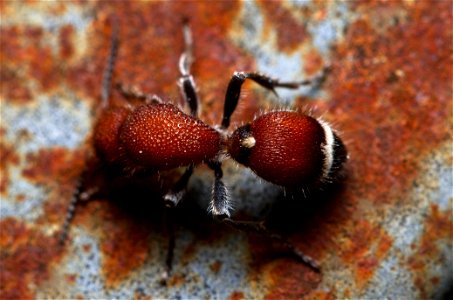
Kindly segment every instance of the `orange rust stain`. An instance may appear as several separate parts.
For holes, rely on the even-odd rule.
[[[269,283],[269,292],[265,295],[264,299],[299,299],[304,297],[319,285],[322,278],[320,274],[313,272],[307,272],[307,268],[301,264],[299,264],[292,262],[291,263],[279,261],[271,266],[270,270],[266,271],[265,274],[266,278]]]
[[[415,282],[424,283],[420,285],[416,284],[420,292],[421,298],[428,298],[427,290],[432,290],[432,288],[428,288],[427,284],[430,282],[435,286],[436,277],[426,278],[429,269],[432,269],[432,265],[439,263],[443,265],[447,263],[439,253],[441,251],[438,246],[438,242],[444,240],[451,240],[453,238],[452,234],[453,222],[451,218],[453,211],[451,207],[445,211],[440,210],[437,204],[431,204],[430,211],[424,225],[424,231],[416,251],[413,256],[408,259],[408,267],[413,270],[416,275]]]
[[[136,300],[152,300],[152,297],[151,296],[147,296],[142,293],[144,292],[140,290],[136,290],[134,293],[134,295],[133,299]]]
[[[113,287],[120,283],[124,279],[134,270],[142,265],[147,259],[150,254],[149,237],[149,228],[142,222],[132,219],[121,212],[120,208],[113,206],[101,206],[105,208],[101,211],[102,226],[101,251],[103,258],[102,270],[106,282],[106,286]]]
[[[73,45],[72,40],[74,37],[74,27],[71,25],[66,25],[61,28],[60,27],[59,38],[60,47],[59,51],[60,59],[64,61],[65,60],[70,59],[74,52],[74,43]]]
[[[2,283],[0,286],[0,296],[4,299],[32,299],[35,291],[39,284],[49,278],[49,270],[51,263],[57,259],[58,249],[55,238],[44,236],[38,232],[28,228],[22,223],[12,218],[6,218],[0,221],[0,247],[0,278],[2,278]]]
[[[0,193],[4,194],[7,192],[7,188],[9,184],[9,166],[19,165],[20,159],[18,153],[15,152],[16,148],[12,145],[7,144],[4,140],[2,135],[0,142]]]
[[[280,50],[284,52],[290,53],[297,49],[304,42],[307,37],[307,32],[304,24],[298,22],[292,15],[287,8],[283,7],[281,3],[277,1],[259,1],[259,4],[263,10],[266,21],[264,26],[267,28],[275,28],[277,37],[277,45]]]
[[[0,70],[0,75],[1,79],[0,86],[0,94],[2,98],[7,101],[15,102],[19,104],[23,104],[33,99],[31,92],[28,87],[24,86],[24,80],[22,80],[17,71],[13,69],[6,65],[4,65]]]
[[[52,148],[41,149],[36,153],[29,153],[26,155],[27,167],[22,171],[22,175],[29,179],[38,183],[43,183],[52,184],[56,182],[65,183],[70,182],[79,176],[83,166],[82,154],[77,152],[71,152],[64,148],[56,147]]]
[[[304,55],[304,60],[303,58],[304,64],[304,71],[307,76],[313,76],[315,75],[322,70],[323,67],[325,67],[322,57],[318,51],[314,49],[312,49]]]
[[[172,275],[167,282],[168,287],[175,288],[183,286],[187,281],[186,282],[186,278],[183,274],[179,273],[175,273],[177,274]]]
[[[82,249],[84,249],[82,250],[88,253],[92,251],[91,247],[92,248],[90,244],[84,244]]]
[[[425,3],[418,2],[406,8],[407,18],[391,25],[386,31],[373,27],[374,12],[363,7],[358,8],[361,18],[349,26],[343,43],[337,46],[335,55],[332,59],[333,67],[326,83],[332,101],[317,101],[316,105],[323,109],[325,119],[335,122],[346,142],[351,158],[347,165],[348,176],[345,189],[326,206],[319,210],[321,217],[310,216],[302,233],[292,237],[292,241],[304,252],[320,260],[325,250],[337,246],[338,235],[351,231],[351,235],[342,245],[339,255],[354,272],[357,287],[364,287],[374,273],[377,265],[387,254],[393,243],[393,238],[381,230],[371,215],[367,222],[353,221],[355,225],[346,227],[342,225],[354,218],[360,208],[370,206],[375,209],[392,201],[412,198],[400,196],[410,191],[413,180],[418,174],[419,160],[451,137],[445,122],[448,118],[447,112],[452,110],[451,72],[449,68],[451,64],[450,49],[447,45],[452,31],[447,21],[449,4],[440,2],[432,3],[436,9]],[[420,31],[427,42],[419,43]],[[358,201],[371,201],[359,207]],[[435,11],[441,12],[442,16],[437,15]],[[309,247],[304,241],[310,241]]]
[[[217,274],[220,270],[222,266],[222,263],[221,262],[217,260],[218,261],[213,262],[209,267],[211,271],[215,274]]]
[[[448,1],[419,1],[405,8],[407,18],[400,18],[398,22],[386,21],[390,24],[386,31],[373,27],[373,19],[378,13],[369,8],[365,2],[357,10],[361,17],[349,27],[344,43],[337,46],[336,57],[332,59],[334,67],[328,81],[332,98],[329,104],[329,111],[340,125],[346,140],[350,140],[348,147],[352,159],[349,164],[351,190],[355,193],[350,197],[371,199],[376,205],[384,204],[396,199],[401,199],[401,193],[407,192],[417,173],[418,160],[447,140],[450,134],[445,123],[452,108],[451,71],[451,49],[449,42],[452,30],[449,24],[451,5]],[[380,2],[379,7],[394,7],[389,3]],[[419,42],[422,34],[424,42]]]
[[[120,30],[119,37],[121,44],[115,71],[114,81],[135,86],[144,92],[157,94],[167,101],[175,103],[183,103],[176,82],[179,77],[178,64],[179,57],[183,50],[182,21],[188,18],[193,36],[195,61],[192,68],[192,72],[199,88],[199,94],[202,104],[201,116],[211,124],[220,122],[224,94],[228,81],[236,68],[251,69],[252,63],[249,57],[244,56],[228,39],[227,32],[238,11],[239,2],[195,2],[186,3],[174,2],[132,2],[126,5],[122,3],[108,4],[104,2],[98,2],[98,9],[114,13],[120,21]],[[110,30],[106,30],[109,26],[106,21],[94,22],[95,33],[104,32],[102,39],[102,45],[96,43],[92,60],[72,71],[68,83],[75,81],[78,88],[92,94],[98,94],[100,80],[109,48],[109,38]],[[79,75],[88,69],[88,63],[93,70],[93,77],[78,79]],[[142,30],[137,35],[137,28]]]
[[[2,78],[1,85],[1,94],[6,100],[15,101],[20,104],[31,100],[31,92],[27,85],[29,78],[23,75],[24,71],[29,71],[26,67],[34,58],[33,54],[43,35],[43,30],[38,27],[19,27],[14,25],[12,26],[1,26],[0,33],[2,44],[0,48],[0,59],[2,62],[1,74]]]
[[[330,291],[317,290],[313,290],[308,294],[305,297],[304,295],[304,300],[332,300],[336,299],[335,294]]]
[[[44,212],[35,222],[36,225],[62,224],[63,222],[68,205],[68,200],[63,200],[68,198],[68,196],[62,197],[62,195],[71,195],[72,191],[62,186],[59,186],[52,190],[50,196],[47,200],[43,205],[43,210]]]
[[[372,256],[367,256],[369,257],[364,257],[359,259],[356,264],[356,277],[357,287],[360,291],[369,280],[373,276],[374,272],[378,266],[379,262],[379,261],[376,257]]]
[[[65,274],[65,276],[64,277],[67,284],[74,285],[76,283],[77,275],[75,274]]]
[[[373,275],[380,262],[386,255],[392,244],[392,239],[380,227],[366,221],[360,221],[350,227],[354,230],[350,233],[349,239],[342,244],[339,254],[346,263],[348,265],[352,265],[355,272],[355,277],[356,285],[360,291],[365,286]]]
[[[52,38],[51,33],[47,32],[42,27],[29,25],[10,25],[1,27],[0,32],[2,44],[0,48],[0,59],[2,62],[1,75],[2,79],[1,86],[1,93],[4,98],[10,101],[14,101],[20,104],[25,103],[33,99],[34,94],[43,91],[48,91],[53,88],[59,87],[67,78],[66,69],[67,59],[70,58],[74,51],[74,45],[73,41],[74,35],[74,30],[71,25],[61,26],[59,34],[59,49],[53,49],[53,45],[49,42]],[[33,92],[29,89],[33,83]],[[87,74],[90,70],[85,70]]]
[[[377,257],[381,258],[385,256],[385,254],[389,251],[391,246],[392,246],[393,242],[390,236],[386,235],[384,235],[380,237],[380,239],[378,245],[377,244],[376,257]]]
[[[19,194],[17,194],[15,198],[16,201],[18,202],[22,202],[26,199],[26,195],[21,193]]]
[[[243,293],[243,292],[238,291],[234,291],[228,298],[230,300],[241,300],[245,299],[245,297]]]
[[[362,257],[366,257],[371,249],[369,244],[374,242],[376,237],[381,234],[381,228],[374,226],[370,223],[365,221],[361,221],[351,227],[355,230],[349,233],[350,237],[344,244],[342,253],[342,258],[348,263],[353,263],[357,258]]]
[[[436,276],[435,276],[430,279],[430,280],[433,285],[436,286],[440,283],[440,278]]]
[[[50,46],[43,46],[41,47],[31,46],[26,50],[29,54],[30,59],[29,64],[29,72],[30,77],[37,81],[41,85],[42,90],[47,91],[52,88],[56,87],[60,80],[59,76],[60,72],[58,64],[58,60],[54,58],[53,51]]]

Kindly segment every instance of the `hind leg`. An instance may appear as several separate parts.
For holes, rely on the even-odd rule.
[[[264,221],[238,221],[226,218],[221,220],[221,221],[229,226],[242,231],[247,232],[254,232],[263,235],[268,238],[281,244],[282,245],[301,262],[309,267],[316,272],[320,272],[320,267],[317,261],[311,257],[305,254],[297,248],[289,241],[284,237],[278,234],[271,232],[266,226]]]

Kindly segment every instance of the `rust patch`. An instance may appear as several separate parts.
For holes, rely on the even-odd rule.
[[[2,100],[10,101],[15,103],[22,104],[26,103],[32,99],[32,94],[28,87],[25,86],[24,82],[18,74],[18,71],[10,68],[11,67],[5,64],[0,69],[0,76],[1,80],[0,85],[0,93]],[[0,33],[1,35],[1,28]]]
[[[313,272],[307,272],[306,267],[301,264],[291,263],[287,263],[280,261],[271,265],[269,269],[264,273],[269,284],[269,292],[265,295],[264,299],[301,299],[318,286],[321,280],[321,275]]]
[[[312,290],[310,293],[305,296],[304,295],[304,299],[309,300],[332,300],[337,299],[335,296],[335,294],[329,291],[316,290]]]
[[[58,249],[55,238],[45,236],[38,232],[26,227],[26,225],[12,218],[6,218],[0,221],[0,225],[1,229],[0,234],[0,278],[2,278],[2,283],[0,286],[0,296],[4,299],[32,299],[35,291],[41,283],[49,278],[49,270],[52,264],[58,257]]]
[[[144,92],[157,94],[167,101],[182,104],[179,89],[176,84],[178,77],[178,61],[183,49],[182,22],[185,18],[189,20],[193,36],[195,61],[192,70],[199,89],[202,119],[211,124],[218,124],[220,120],[223,104],[224,93],[229,80],[236,68],[251,69],[252,63],[251,58],[245,56],[229,42],[226,36],[228,28],[239,10],[237,2],[219,2],[207,3],[194,1],[189,3],[171,2],[167,3],[157,2],[133,2],[126,6],[121,3],[113,3],[98,2],[98,9],[105,12],[109,11],[114,12],[120,21],[120,32],[119,37],[121,42],[115,72],[114,81],[135,86]],[[95,45],[100,50],[95,50],[94,58],[97,77],[96,85],[98,84],[108,52],[109,31],[106,27],[106,21],[94,23],[95,32],[105,32],[102,45]],[[98,86],[93,86],[92,78],[77,82],[77,77],[90,66],[86,65],[71,73],[71,81],[76,80],[78,87],[88,93],[99,90]],[[135,28],[142,28],[138,36]]]
[[[171,276],[168,281],[167,284],[168,287],[175,288],[183,286],[187,281],[184,275],[180,273],[176,273]]]
[[[77,275],[75,274],[65,274],[64,279],[65,277],[65,281],[67,284],[74,285],[76,283]]]
[[[41,68],[40,61],[45,62],[45,57],[38,56],[40,49],[41,40],[43,37],[43,29],[39,27],[26,26],[20,27],[14,26],[1,26],[0,33],[2,45],[0,48],[0,60],[2,61],[1,76],[1,94],[7,100],[16,102],[22,104],[31,100],[32,96],[28,86],[28,81],[34,76],[26,76],[27,72],[34,67]],[[51,81],[53,77],[48,77],[47,80]],[[49,76],[53,74],[47,73]],[[32,62],[35,62],[32,67]]]
[[[392,244],[392,240],[390,236],[385,233],[380,227],[366,221],[359,221],[352,225],[352,229],[347,240],[341,244],[341,248],[339,254],[346,263],[348,265],[352,265],[356,276],[355,279],[358,290],[361,290],[366,285],[373,275],[380,262],[386,255]]]
[[[209,267],[211,271],[215,274],[217,274],[220,270],[222,266],[222,262],[217,260],[211,264],[210,265]]]
[[[446,140],[450,134],[445,123],[452,108],[451,71],[451,54],[452,48],[449,42],[452,31],[449,23],[451,4],[447,1],[428,2],[422,1],[406,7],[407,19],[386,20],[390,25],[387,31],[381,33],[381,28],[374,28],[372,22],[379,13],[369,8],[364,2],[357,10],[361,18],[350,26],[344,43],[338,46],[336,56],[333,60],[333,71],[328,82],[332,97],[329,103],[329,118],[340,124],[346,140],[351,140],[348,147],[352,159],[349,164],[351,177],[351,190],[355,194],[350,196],[357,199],[367,198],[377,205],[382,205],[396,199],[404,199],[400,194],[407,191],[416,175],[419,159]],[[387,3],[379,2],[380,7],[392,6],[391,2]],[[420,42],[420,34],[423,34],[423,43]]]
[[[304,71],[307,76],[313,76],[320,72],[325,65],[322,57],[318,51],[314,49],[309,50],[304,56]]]
[[[64,61],[68,59],[73,55],[74,51],[74,43],[73,45],[72,40],[74,37],[74,29],[72,25],[67,25],[65,26],[64,26],[60,29],[59,38],[60,47],[59,52],[60,59]]]
[[[288,9],[283,6],[281,2],[275,1],[259,1],[259,4],[263,11],[267,22],[266,21],[264,27],[268,29],[263,31],[265,32],[272,28],[276,28],[277,42],[278,49],[289,54],[299,48],[304,42],[308,34],[305,25],[294,18]]]
[[[26,200],[26,195],[21,193],[19,194],[17,194],[15,198],[16,202],[24,202],[22,201]]]
[[[332,59],[333,69],[326,82],[332,98],[329,102],[316,101],[316,105],[326,112],[325,119],[334,120],[346,141],[351,158],[347,166],[347,177],[344,190],[336,192],[327,205],[322,205],[304,221],[299,223],[298,228],[304,228],[298,233],[292,235],[292,241],[305,253],[321,260],[325,250],[340,246],[339,256],[353,272],[357,290],[364,288],[392,246],[393,238],[383,231],[380,224],[380,213],[393,201],[410,201],[410,197],[401,196],[411,191],[413,180],[418,176],[419,160],[451,137],[445,122],[452,107],[451,72],[451,48],[448,43],[452,31],[447,21],[450,4],[443,2],[417,3],[406,8],[408,17],[392,24],[386,32],[373,27],[374,12],[362,6],[357,8],[360,18],[348,28],[344,43],[337,46],[336,56]],[[294,211],[305,212],[299,217],[305,219],[307,215],[305,206]],[[427,42],[420,43],[420,31]],[[442,11],[441,17],[433,11]],[[419,74],[426,74],[422,79]]]
[[[147,259],[151,252],[149,240],[150,230],[146,224],[130,217],[121,212],[119,207],[112,205],[103,205],[100,218],[102,222],[101,251],[103,255],[103,260],[102,271],[106,282],[106,286],[110,288],[114,287],[124,279],[135,269],[141,266]]]
[[[56,182],[65,183],[70,182],[79,176],[84,164],[83,155],[77,152],[71,152],[64,148],[58,147],[53,148],[41,149],[36,153],[30,153],[26,154],[27,166],[22,172],[23,176],[34,182],[42,184],[52,184]]]
[[[245,299],[245,297],[243,293],[239,291],[234,291],[229,297],[228,299],[231,300],[240,300]]]
[[[423,234],[421,238],[420,245],[412,257],[411,256],[407,262],[410,269],[413,270],[416,275],[414,281],[420,292],[420,298],[428,298],[429,296],[428,290],[432,290],[434,288],[427,285],[435,285],[435,281],[439,279],[435,276],[430,278],[425,277],[431,267],[433,263],[439,263],[439,261],[433,261],[437,258],[442,265],[446,265],[445,258],[440,255],[439,242],[443,240],[450,240],[450,245],[451,245],[453,222],[451,217],[453,212],[451,207],[445,211],[440,211],[438,206],[435,204],[431,204],[430,211],[424,225],[425,225]]]
[[[2,133],[0,143],[0,193],[4,194],[7,192],[7,188],[9,184],[9,170],[10,166],[18,165],[20,161],[20,157],[16,151],[16,146],[7,144],[4,139],[4,135]]]
[[[146,296],[142,290],[140,289],[139,289],[134,292],[134,298],[132,299],[137,300],[152,300],[152,297],[150,296]]]

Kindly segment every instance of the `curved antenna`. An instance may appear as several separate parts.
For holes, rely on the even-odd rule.
[[[117,55],[118,51],[119,43],[118,33],[119,29],[119,21],[115,16],[112,21],[112,31],[110,48],[109,53],[106,64],[106,66],[103,73],[103,77],[101,91],[101,107],[103,108],[107,107],[108,102],[110,97],[112,85],[112,76]]]

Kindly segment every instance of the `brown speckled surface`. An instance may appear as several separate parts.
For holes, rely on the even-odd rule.
[[[452,162],[452,4],[448,1],[373,1],[341,2],[324,1],[170,2],[15,2],[0,2],[0,78],[0,163],[0,297],[8,299],[39,298],[202,298],[241,299],[245,298],[294,299],[374,298],[413,299],[441,298],[453,283],[452,230]],[[190,183],[188,196],[177,212],[175,261],[173,272],[166,288],[159,283],[164,267],[167,233],[162,223],[161,190],[158,186],[134,182],[79,206],[64,249],[57,248],[57,240],[72,193],[92,147],[88,142],[92,131],[94,112],[100,101],[100,88],[111,32],[110,20],[113,15],[120,21],[120,49],[114,75],[116,80],[180,104],[177,62],[183,47],[181,20],[188,17],[193,32],[195,62],[192,69],[202,102],[201,118],[211,125],[220,123],[225,88],[235,70],[256,70],[287,80],[306,79],[330,63],[332,70],[323,86],[292,91],[278,90],[279,100],[250,82],[245,85],[246,92],[232,121],[232,128],[253,118],[259,111],[291,106],[320,115],[341,132],[350,154],[343,182],[328,191],[312,194],[308,199],[285,197],[283,191],[258,179],[247,170],[231,162],[224,164],[225,180],[236,203],[236,218],[246,219],[269,214],[275,229],[288,236],[295,245],[321,262],[322,272],[317,274],[278,251],[279,247],[258,236],[244,234],[212,222],[206,212],[213,175],[205,166],[198,168]],[[113,99],[121,97],[114,91]]]

